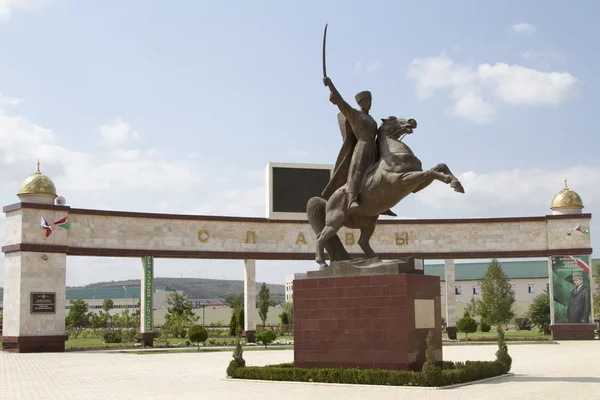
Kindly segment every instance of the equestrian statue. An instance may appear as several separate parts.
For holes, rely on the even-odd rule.
[[[464,193],[462,185],[445,164],[439,164],[429,170],[423,171],[421,162],[401,139],[406,135],[411,134],[418,125],[414,119],[403,119],[392,116],[383,119],[380,128],[370,113],[372,98],[370,91],[363,91],[354,96],[360,109],[355,109],[344,100],[326,73],[325,52],[327,26],[326,24],[323,42],[323,83],[330,91],[330,101],[339,108],[338,121],[343,139],[343,143],[335,164],[333,175],[320,197],[312,197],[307,204],[307,219],[317,235],[316,261],[322,269],[327,267],[324,251],[326,250],[332,262],[351,259],[336,233],[344,226],[351,229],[359,229],[361,233],[358,243],[367,258],[375,258],[376,254],[368,243],[375,230],[379,215],[396,216],[390,209],[411,193],[416,193],[430,185],[435,179],[448,184],[457,192]]]

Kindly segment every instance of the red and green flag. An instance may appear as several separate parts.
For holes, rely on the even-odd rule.
[[[575,226],[574,230],[582,233],[588,235],[590,234],[590,231],[585,229],[580,225],[576,227]]]
[[[64,229],[69,230],[70,230],[70,221],[68,220],[68,216],[65,216],[65,217],[54,222],[54,225],[56,225]]]

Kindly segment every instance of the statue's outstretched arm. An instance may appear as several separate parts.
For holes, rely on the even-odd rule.
[[[355,110],[344,100],[339,92],[332,82],[330,78],[326,77],[324,80],[325,85],[329,88],[331,93],[330,97],[330,101],[338,107],[341,113],[345,116],[348,121],[352,123],[354,119]]]

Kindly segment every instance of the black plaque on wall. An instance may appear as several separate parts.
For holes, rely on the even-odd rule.
[[[35,292],[31,292],[31,313],[55,313],[56,299],[56,293],[51,293],[43,292],[45,293]]]
[[[319,196],[329,181],[331,173],[329,169],[287,168],[273,167],[272,172],[273,203],[272,207],[274,212],[306,212],[306,205],[310,197]]]

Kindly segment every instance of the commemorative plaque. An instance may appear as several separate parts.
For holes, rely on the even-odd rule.
[[[47,293],[31,292],[31,313],[56,313],[55,307],[56,293]]]

